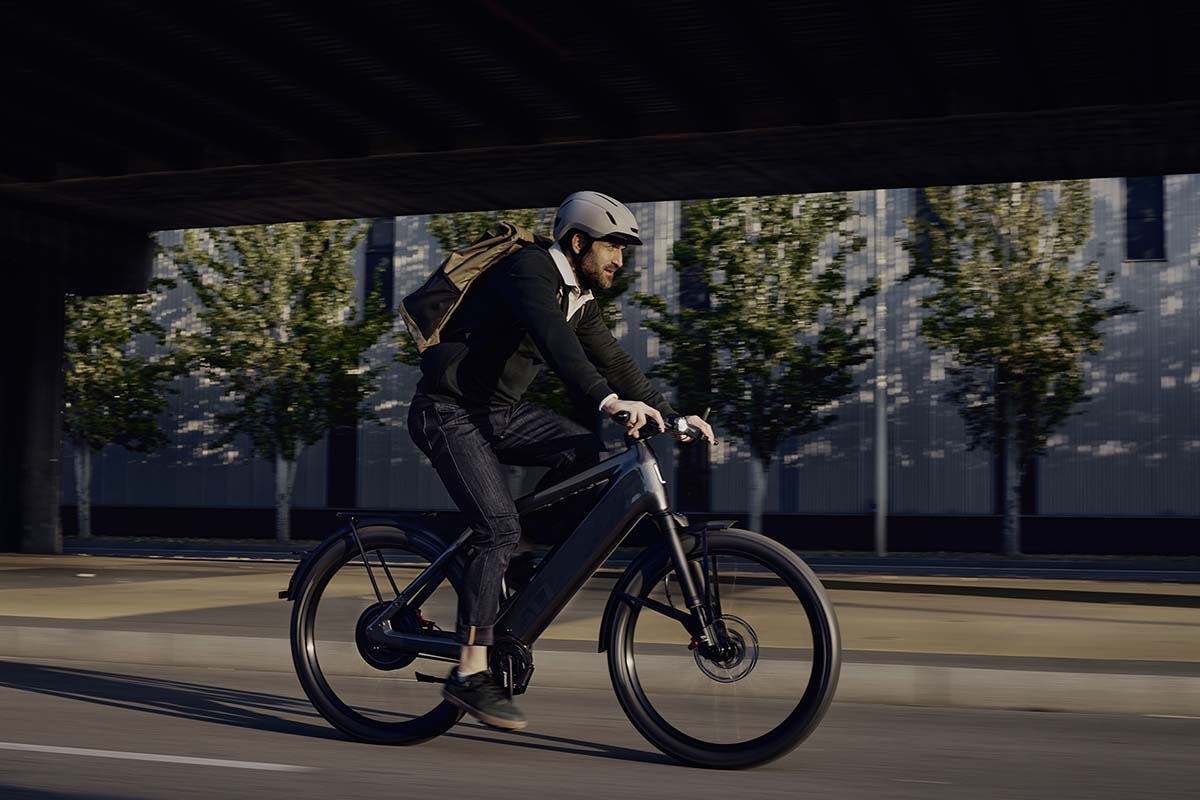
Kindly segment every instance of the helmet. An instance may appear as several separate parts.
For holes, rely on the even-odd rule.
[[[595,239],[613,241],[625,244],[642,245],[637,222],[633,214],[625,205],[602,193],[591,191],[581,191],[569,195],[558,208],[553,227],[553,239],[558,242],[572,230],[580,230]]]

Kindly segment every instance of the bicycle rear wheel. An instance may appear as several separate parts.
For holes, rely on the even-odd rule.
[[[638,731],[663,752],[691,765],[721,768],[741,768],[761,764],[790,752],[813,731],[833,698],[840,668],[840,639],[834,612],[816,576],[793,552],[759,534],[734,529],[707,533],[707,548],[701,536],[690,543],[689,559],[700,589],[704,592],[703,570],[707,570],[709,591],[720,610],[719,627],[730,649],[723,658],[708,657],[677,620],[661,612],[668,606],[686,612],[673,566],[665,551],[642,568],[626,587],[627,598],[619,602],[608,640],[609,666],[613,687],[625,712]]]
[[[293,610],[291,632],[293,658],[299,680],[312,703],[327,721],[348,735],[364,742],[395,745],[416,744],[443,733],[462,718],[462,711],[441,698],[441,684],[416,681],[416,670],[437,675],[448,672],[450,662],[376,644],[365,637],[366,624],[444,550],[444,543],[391,526],[372,526],[358,529],[370,571],[363,566],[363,554],[350,534],[321,555],[298,592]],[[436,584],[392,620],[394,630],[452,637],[462,572],[461,559],[452,559]]]

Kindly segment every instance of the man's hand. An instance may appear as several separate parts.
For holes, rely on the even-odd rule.
[[[691,425],[699,429],[704,433],[704,437],[712,444],[716,443],[715,435],[709,424],[701,417],[694,415],[689,415],[685,419]],[[680,441],[689,442],[693,438],[689,436],[683,436]]]
[[[666,430],[666,425],[660,413],[652,407],[641,401],[629,401],[617,399],[611,399],[601,408],[605,413],[611,416],[623,411],[629,412],[629,418],[625,425],[629,434],[634,438],[638,438],[638,430],[649,421],[653,421],[659,426],[660,430]]]

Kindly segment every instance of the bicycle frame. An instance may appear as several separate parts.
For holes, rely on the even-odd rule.
[[[606,489],[574,531],[546,555],[529,584],[503,603],[496,624],[496,640],[511,639],[530,647],[584,584],[614,552],[644,516],[652,516],[666,540],[688,611],[671,613],[702,642],[715,641],[708,615],[683,551],[657,460],[648,442],[637,440],[628,450],[544,490],[517,500],[518,513],[531,513],[606,482]],[[369,638],[378,643],[428,656],[457,659],[461,645],[452,635],[414,634],[395,631],[387,624],[408,602],[426,598],[443,578],[442,567],[464,547],[471,533],[467,530],[393,599],[366,631]]]

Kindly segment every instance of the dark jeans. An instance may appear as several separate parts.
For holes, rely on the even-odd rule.
[[[409,432],[414,442],[430,460],[473,531],[467,546],[465,579],[459,599],[457,633],[463,644],[492,645],[493,629],[498,611],[501,581],[521,533],[520,522],[502,464],[551,467],[541,485],[547,485],[571,470],[597,462],[604,448],[601,440],[586,428],[540,406],[523,401],[506,407],[464,407],[415,394],[408,417]]]

